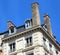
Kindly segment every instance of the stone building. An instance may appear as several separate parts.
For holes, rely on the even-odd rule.
[[[0,36],[0,55],[2,55],[2,36]]]
[[[3,52],[3,55],[60,55],[60,44],[57,42],[55,37],[52,33],[52,31],[50,22],[50,18],[47,13],[46,15],[45,13],[44,18],[44,24],[41,24],[40,20],[41,18],[40,19],[39,5],[36,1],[34,4],[33,2],[31,8],[32,6],[32,19],[26,20],[24,25],[17,27],[10,21],[8,21],[8,31],[4,32],[5,33],[0,33],[0,36],[2,36],[2,51],[0,52]]]

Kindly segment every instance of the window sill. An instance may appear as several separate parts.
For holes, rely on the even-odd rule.
[[[8,53],[10,54],[8,55],[12,55],[17,54],[17,51],[13,51]]]

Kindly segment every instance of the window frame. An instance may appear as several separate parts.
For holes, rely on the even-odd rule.
[[[50,43],[49,42],[49,47],[52,48],[52,44]]]
[[[27,20],[25,23],[25,28],[28,29],[32,27],[32,23],[31,20]]]
[[[55,51],[57,55],[59,54],[57,50]]]
[[[25,38],[26,44],[25,46],[28,47],[32,45],[33,44],[33,40],[32,36],[29,36]]]
[[[14,33],[14,26],[12,26],[10,27],[11,33]]]
[[[34,54],[33,50],[29,50],[31,51],[28,51],[24,54],[29,55],[33,53],[33,55],[34,55]]]
[[[10,49],[9,52],[14,52],[16,49],[16,43],[14,42],[12,43],[10,43],[9,46]],[[11,46],[10,47],[10,45],[11,45]]]

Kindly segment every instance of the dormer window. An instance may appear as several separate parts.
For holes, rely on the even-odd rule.
[[[16,32],[16,27],[12,26],[9,28],[9,35],[15,34]]]
[[[12,26],[10,28],[12,34],[14,31],[14,27]]]
[[[9,35],[15,34],[16,32],[16,26],[10,21],[8,21],[8,23]]]
[[[27,20],[25,23],[25,28],[27,29],[32,27],[32,21],[31,20]]]

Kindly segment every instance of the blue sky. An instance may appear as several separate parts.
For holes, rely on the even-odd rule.
[[[60,43],[60,34],[59,36],[60,32],[59,29],[60,31],[60,24],[59,26],[60,22],[60,0],[0,0],[0,33],[5,31],[9,28],[7,26],[7,21],[10,20],[17,26],[20,26],[24,24],[25,20],[30,19],[32,18],[31,5],[31,3],[36,2],[40,3],[39,4],[40,15],[41,19],[41,23],[45,23],[43,21],[43,15],[46,13],[48,13],[50,17],[51,24],[53,33],[56,37],[58,42]]]

